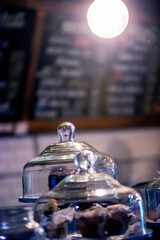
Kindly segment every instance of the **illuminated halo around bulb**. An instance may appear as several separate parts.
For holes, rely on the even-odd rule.
[[[128,11],[126,5],[120,0],[95,0],[90,6],[87,13],[87,18],[88,24],[92,32],[100,37],[105,38],[112,38],[117,36],[121,34],[125,29],[128,23],[129,17]]]

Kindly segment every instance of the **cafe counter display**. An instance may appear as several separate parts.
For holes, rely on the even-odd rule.
[[[74,158],[80,151],[85,150],[89,150],[95,153],[98,160],[94,167],[97,172],[102,172],[110,175],[114,178],[118,177],[117,176],[116,169],[116,164],[112,157],[107,154],[99,152],[93,147],[87,143],[83,142],[78,142],[74,140],[75,132],[75,127],[72,123],[68,122],[63,122],[57,126],[57,130],[60,141],[59,143],[51,144],[44,149],[40,154],[40,155],[32,159],[26,163],[23,169],[22,179],[23,191],[23,196],[19,198],[20,202],[34,202],[43,194],[49,190],[55,187],[57,183],[67,176],[75,173],[76,171],[74,162]]]
[[[35,205],[35,220],[44,228],[47,239],[89,239],[102,239],[111,240],[130,239],[134,240],[147,239],[152,236],[152,231],[146,228],[145,223],[143,205],[141,196],[133,189],[122,185],[106,173],[97,173],[94,168],[97,160],[93,152],[89,150],[83,150],[74,158],[74,162],[77,168],[76,174],[73,174],[65,178],[52,190],[41,196],[37,201]]]

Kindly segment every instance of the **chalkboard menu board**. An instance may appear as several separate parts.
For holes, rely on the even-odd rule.
[[[34,93],[32,117],[38,119],[56,119],[60,117],[79,117],[88,115],[90,92],[92,86],[92,82],[90,66],[92,61],[91,48],[92,50],[92,44],[86,33],[86,26],[80,21],[78,21],[73,17],[67,15],[51,13],[47,15],[45,23],[45,30],[42,45],[42,50],[38,70],[36,75],[37,79],[35,92]]]
[[[26,81],[27,69],[29,61],[29,54],[32,35],[34,25],[35,11],[25,8],[19,6],[5,5],[0,4],[0,121],[16,121],[20,119],[22,113],[23,103],[23,98],[26,85]]]
[[[57,12],[50,12],[46,14],[45,25],[38,67],[36,74],[36,82],[33,95],[32,107],[30,115],[31,119],[56,119],[69,117],[73,118],[86,117],[125,116],[145,115],[155,111],[154,105],[156,88],[159,76],[160,62],[160,27],[152,23],[130,22],[127,28],[123,34],[115,39],[105,40],[101,40],[90,32],[85,19],[76,15]]]
[[[119,115],[123,114],[126,115],[135,115],[153,113],[153,106],[156,84],[158,80],[158,76],[160,67],[160,30],[159,26],[145,24],[135,23],[131,23],[128,28],[126,34],[126,38],[123,43],[119,46],[119,50],[112,64],[111,71],[111,77],[108,83],[106,93],[107,91],[106,97],[107,95],[106,101],[107,105],[106,109],[108,114]]]

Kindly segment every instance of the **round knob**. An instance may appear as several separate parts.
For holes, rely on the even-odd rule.
[[[92,151],[88,150],[84,150],[82,151],[78,154],[77,155],[74,160],[74,162],[77,167],[77,171],[80,173],[93,173],[94,171],[94,165],[97,160],[97,159],[95,155]]]
[[[62,122],[62,123],[58,125],[57,129],[58,135],[60,138],[60,142],[74,141],[75,133],[75,127],[72,123],[68,122]]]

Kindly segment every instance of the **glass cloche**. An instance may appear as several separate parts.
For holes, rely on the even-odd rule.
[[[68,122],[62,122],[57,128],[58,135],[60,139],[60,143],[51,144],[42,151],[39,156],[32,159],[26,163],[23,169],[22,179],[23,191],[23,196],[19,198],[19,202],[34,202],[43,194],[56,186],[56,184],[60,182],[63,178],[71,174],[75,174],[75,169],[74,158],[80,151],[85,150],[90,150],[95,152],[98,160],[95,168],[97,172],[104,172],[110,175],[116,179],[116,165],[113,159],[109,155],[102,153],[98,152],[95,148],[88,144],[84,142],[78,142],[74,140],[75,134],[75,127],[72,123]]]
[[[145,227],[143,204],[141,196],[133,189],[122,185],[106,173],[97,173],[94,168],[97,159],[94,153],[89,150],[84,150],[77,155],[74,160],[76,167],[77,165],[76,173],[65,178],[53,189],[40,197],[35,204],[35,219],[45,230],[47,239],[71,239],[75,240],[86,239],[104,239],[109,240],[134,239],[147,239],[152,236],[152,232]]]
[[[139,185],[137,188],[137,190],[141,195],[144,201],[145,209],[145,214],[147,225],[147,226],[153,230],[153,236],[156,240],[160,239],[160,171],[158,171],[158,173],[156,177],[152,180],[143,184],[139,184]]]
[[[158,223],[160,227],[160,172],[159,170],[157,177],[156,177],[151,181],[147,184],[145,186],[146,198],[146,202],[147,218],[149,222]]]

